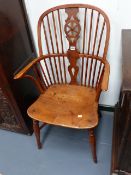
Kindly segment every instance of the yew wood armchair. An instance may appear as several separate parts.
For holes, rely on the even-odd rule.
[[[27,113],[33,120],[33,126],[39,150],[41,148],[40,135],[40,130],[44,125],[49,124],[79,129],[88,129],[89,133],[89,139],[93,156],[94,162],[97,162],[96,149],[96,144],[94,130],[98,123],[99,118],[98,113],[98,107],[99,97],[102,90],[108,90],[109,70],[109,65],[106,59],[109,41],[110,31],[110,26],[108,17],[102,10],[94,6],[83,4],[68,4],[66,5],[61,5],[50,9],[44,12],[40,17],[38,23],[38,39],[39,57],[35,58],[15,75],[14,79],[25,78],[29,78],[34,82],[40,93],[39,98],[28,108]],[[28,72],[31,68],[34,72],[36,76],[31,76]],[[40,127],[39,122],[43,123]]]

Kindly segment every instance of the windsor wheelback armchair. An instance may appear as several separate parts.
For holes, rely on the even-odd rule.
[[[55,7],[48,10],[41,15],[38,22],[38,37],[39,57],[34,59],[26,66],[17,73],[14,78],[16,79],[21,78],[29,78],[35,83],[40,93],[39,98],[28,108],[27,113],[33,120],[33,125],[39,150],[41,148],[40,135],[40,129],[46,124],[50,124],[73,128],[80,129],[88,129],[89,133],[89,139],[91,146],[94,162],[97,162],[96,151],[96,144],[94,132],[94,128],[98,125],[98,103],[100,94],[102,90],[107,90],[108,86],[109,72],[109,65],[106,59],[110,33],[110,26],[108,17],[102,10],[94,6],[82,4],[69,4]],[[35,74],[34,77],[26,73],[32,68]],[[43,126],[39,126],[39,122],[43,122]]]

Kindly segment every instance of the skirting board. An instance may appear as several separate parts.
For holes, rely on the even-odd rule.
[[[103,105],[99,104],[99,110],[105,111],[114,112],[115,111],[115,107],[113,106]]]

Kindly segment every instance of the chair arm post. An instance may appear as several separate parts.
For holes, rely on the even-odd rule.
[[[101,90],[107,91],[108,89],[109,80],[110,70],[110,66],[107,60],[106,60],[104,69],[104,73],[102,79],[101,86]]]
[[[104,91],[108,90],[109,77],[110,71],[110,66],[107,60],[105,62],[105,66],[102,73],[101,77],[100,82],[97,87],[96,89],[97,93],[96,97],[96,101],[100,100],[99,99],[100,94],[102,90]]]
[[[27,78],[33,81],[36,86],[38,90],[41,94],[45,92],[44,91],[40,84],[37,80],[37,78],[36,80],[33,76],[29,75],[24,75],[23,78]]]

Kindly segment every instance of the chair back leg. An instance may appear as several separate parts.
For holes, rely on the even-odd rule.
[[[89,132],[89,139],[91,147],[91,149],[93,157],[94,162],[97,163],[96,149],[96,141],[94,133],[94,129],[90,129]]]
[[[39,121],[35,120],[33,120],[33,127],[36,138],[38,149],[41,149],[42,146],[40,140],[40,132]]]

